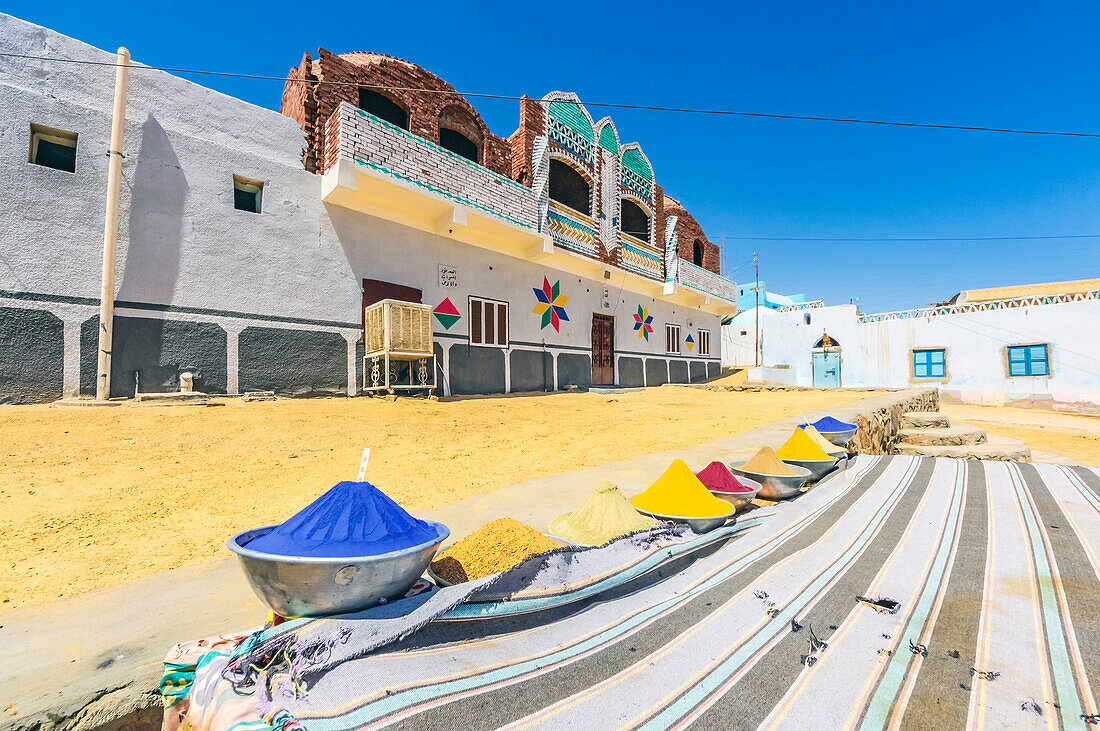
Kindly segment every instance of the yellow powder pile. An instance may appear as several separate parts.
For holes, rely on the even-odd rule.
[[[731,504],[712,495],[682,459],[676,459],[659,479],[642,493],[632,498],[631,503],[639,509],[663,515],[686,517],[711,517],[725,515],[731,511]]]
[[[590,493],[576,511],[564,514],[553,520],[549,527],[550,533],[583,545],[602,545],[617,537],[656,526],[658,521],[638,513],[618,487],[609,482],[602,482]]]
[[[822,450],[831,455],[840,452],[845,452],[845,449],[826,440],[812,424],[808,424],[803,429],[810,437]]]
[[[454,544],[436,558],[431,565],[433,572],[445,581],[459,583],[491,575],[514,567],[530,556],[548,551],[558,547],[557,543],[529,526],[510,518],[502,518],[490,522]]]
[[[775,452],[780,459],[787,460],[814,461],[818,460],[823,461],[833,459],[817,444],[813,440],[809,434],[801,429],[796,428],[790,438]]]
[[[765,446],[760,449],[753,457],[739,468],[743,470],[759,474],[782,476],[791,476],[797,473],[793,470],[780,459],[772,448]]]

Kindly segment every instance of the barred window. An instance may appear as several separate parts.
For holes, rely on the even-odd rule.
[[[666,353],[673,354],[678,354],[681,352],[680,339],[680,325],[666,324]]]
[[[699,330],[698,336],[699,354],[705,356],[710,356],[710,332],[707,330]]]
[[[470,321],[469,344],[473,346],[507,348],[509,343],[508,336],[508,303],[499,301],[470,296],[469,301]]]

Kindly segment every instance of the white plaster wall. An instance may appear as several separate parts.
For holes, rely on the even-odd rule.
[[[414,229],[337,206],[327,208],[354,277],[396,282],[423,289],[424,301],[434,306],[448,297],[464,316],[447,333],[468,336],[468,295],[480,296],[509,302],[510,334],[511,341],[588,349],[591,343],[591,317],[595,313],[614,316],[616,326],[615,341],[617,353],[636,352],[654,356],[665,356],[664,324],[680,324],[682,340],[691,331],[697,341],[699,328],[711,330],[711,359],[718,359],[720,317],[634,294],[621,288],[623,274],[616,272],[610,281],[583,278]],[[570,321],[561,323],[559,333],[550,326],[541,328],[541,316],[532,313],[536,303],[533,288],[542,286],[544,275],[552,285],[560,280],[561,293],[570,298],[565,306]],[[648,308],[654,330],[648,341],[639,338],[633,328],[638,305]],[[452,266],[458,270],[459,288],[440,288],[438,282],[438,265]],[[682,346],[683,357],[697,356],[699,351],[689,352]],[[605,287],[609,307],[603,307]]]
[[[722,327],[722,366],[749,367],[757,365],[757,340],[756,321],[753,310],[747,310],[736,316],[732,323]],[[769,331],[769,325],[781,316],[774,309],[762,306],[755,309],[759,314],[761,324],[760,331],[760,342],[764,341]]]
[[[854,306],[847,305],[810,310],[811,324],[804,324],[804,311],[780,313],[765,326],[764,349],[765,365],[789,364],[799,385],[812,385],[812,347],[826,331],[841,347],[842,386],[854,387],[904,387],[917,383],[936,385],[949,390],[1047,394],[1095,400],[1100,393],[1100,301],[1094,300],[860,324]],[[1049,377],[1007,377],[1005,365],[1007,345],[1050,343]],[[911,350],[917,348],[946,348],[947,379],[910,379]]]
[[[119,299],[311,318],[355,323],[358,319],[358,288],[319,201],[319,179],[303,170],[299,157],[304,137],[294,120],[161,72],[134,68],[130,75],[124,160],[117,278]],[[98,297],[114,67],[1,58],[0,69],[0,176],[8,183],[0,207],[6,235],[0,266],[0,288]],[[14,18],[0,14],[0,51],[113,62],[114,55]],[[33,122],[79,133],[75,175],[28,163],[29,126]],[[233,209],[232,174],[265,181],[262,216]]]

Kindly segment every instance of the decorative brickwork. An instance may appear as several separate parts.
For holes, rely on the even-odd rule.
[[[535,139],[543,135],[546,123],[544,110],[541,104],[525,94],[520,101],[520,114],[519,127],[508,140],[510,147],[511,174],[514,179],[526,185],[533,187],[534,168],[533,164]]]
[[[478,162],[493,171],[512,177],[512,149],[508,142],[492,134],[472,105],[448,83],[420,67],[402,59],[381,54],[367,53],[334,54],[319,48],[317,59],[311,61],[307,53],[301,65],[290,71],[283,96],[282,113],[297,120],[306,134],[307,148],[302,158],[308,170],[323,172],[325,141],[324,121],[330,118],[341,101],[358,106],[359,85],[373,85],[404,89],[424,89],[430,91],[394,91],[376,88],[372,90],[388,97],[409,113],[408,131],[438,144],[441,125],[459,132],[479,146]],[[320,84],[315,81],[336,82]]]
[[[704,252],[702,267],[716,274],[720,274],[720,248],[708,240],[701,227],[691,214],[687,212],[679,201],[667,195],[663,195],[663,203],[665,216],[675,216],[677,231],[677,252],[680,258],[690,262],[694,262],[694,242],[698,240],[702,243]]]

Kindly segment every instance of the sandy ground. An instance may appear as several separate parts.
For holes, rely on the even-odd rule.
[[[1046,452],[1062,456],[1088,466],[1100,466],[1100,417],[1011,407],[993,407],[954,405],[943,405],[940,410],[950,416],[952,423],[967,423],[982,428],[987,434],[1014,438],[1023,441],[1035,452]]]
[[[130,405],[106,408],[0,406],[0,450],[5,468],[0,473],[0,611],[74,594],[194,562],[228,555],[224,541],[237,531],[284,520],[340,479],[355,479],[363,446],[373,448],[368,478],[409,509],[436,507],[529,479],[733,435],[775,420],[866,398],[863,392],[719,392],[683,387],[665,387],[612,395],[562,394],[444,400],[321,399],[247,403],[225,398],[218,407]]]

